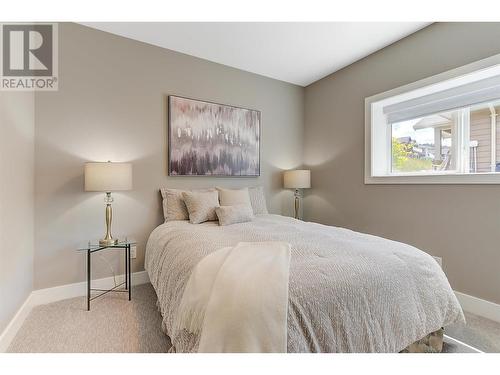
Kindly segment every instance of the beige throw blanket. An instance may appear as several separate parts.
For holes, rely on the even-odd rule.
[[[287,323],[288,287],[290,256],[290,245],[284,242],[269,241],[267,242],[240,242],[236,246],[223,248],[212,253],[201,260],[194,269],[186,285],[174,325],[177,330],[185,330],[200,335],[199,352],[287,352]]]

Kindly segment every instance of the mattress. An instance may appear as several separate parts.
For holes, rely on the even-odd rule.
[[[191,224],[187,221],[171,221],[158,226],[150,235],[146,250],[145,267],[158,297],[158,306],[163,318],[162,328],[171,339],[174,352],[197,352],[198,336],[186,331],[173,331],[173,324],[185,286],[192,270],[203,257],[223,247],[233,246],[242,241],[285,241],[291,244],[291,254],[287,324],[287,352],[399,352],[431,333],[453,323],[464,321],[463,312],[442,269],[430,255],[410,245],[341,228],[306,222],[278,215],[257,215],[254,221],[226,226],[218,226],[216,222]]]

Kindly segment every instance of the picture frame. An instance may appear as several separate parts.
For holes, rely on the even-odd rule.
[[[260,177],[260,152],[261,112],[257,110],[173,95],[168,95],[168,176],[249,177]]]

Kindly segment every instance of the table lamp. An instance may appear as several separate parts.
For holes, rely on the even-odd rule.
[[[117,244],[119,240],[113,238],[111,233],[112,211],[111,203],[114,201],[110,193],[114,191],[123,191],[132,189],[132,165],[129,163],[113,163],[109,162],[90,162],[85,164],[84,172],[85,182],[85,191],[97,191],[106,193],[105,199],[106,207],[105,215],[106,227],[106,236],[98,242],[102,246],[107,246]]]
[[[311,187],[310,170],[290,170],[284,172],[284,188],[290,188],[295,190],[294,194],[295,198],[295,218],[299,220],[299,201],[301,197],[300,189],[309,188]]]

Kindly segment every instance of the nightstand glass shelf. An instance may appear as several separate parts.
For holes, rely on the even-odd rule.
[[[108,245],[103,246],[99,244],[99,240],[86,241],[78,246],[77,251],[82,252],[86,252],[87,256],[87,310],[90,311],[90,302],[93,300],[110,292],[127,292],[129,301],[131,300],[131,247],[136,245],[137,243],[133,238],[127,237],[121,237],[116,244]],[[122,249],[124,253],[125,263],[125,281],[110,289],[101,289],[91,288],[91,257],[93,253],[100,251],[106,249]],[[98,295],[92,296],[91,291],[100,292]]]
[[[90,241],[82,242],[78,245],[77,251],[86,251],[90,250],[92,251],[101,249],[106,248],[124,248],[125,245],[130,245],[131,247],[137,244],[136,239],[129,237],[118,237],[118,243],[114,245],[103,246],[99,244],[99,239],[95,239]]]

